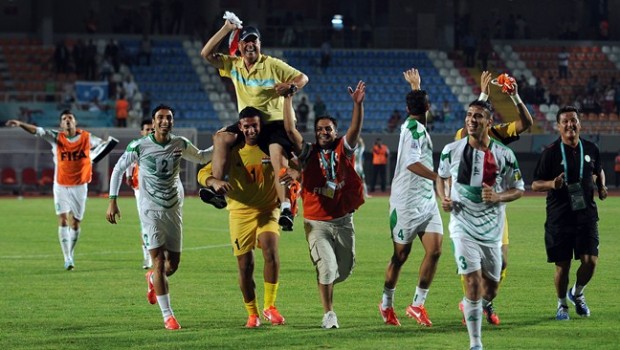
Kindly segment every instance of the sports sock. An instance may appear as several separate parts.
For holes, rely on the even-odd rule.
[[[488,306],[488,305],[492,303],[492,302],[487,300],[483,298],[482,301],[482,307],[484,308]]]
[[[499,285],[500,284],[501,286],[501,284],[506,277],[507,273],[507,268],[505,268],[501,270],[500,279]]]
[[[586,286],[583,286],[575,284],[572,289],[573,296],[578,296],[582,294]]]
[[[382,308],[385,309],[389,307],[393,307],[393,301],[395,292],[395,288],[391,289],[388,288],[384,286],[382,300]]]
[[[81,231],[79,228],[76,230],[69,228],[70,240],[70,255],[71,259],[73,259],[75,247],[77,244]]]
[[[248,315],[259,315],[256,303],[256,299],[253,300],[249,302],[248,302],[245,302],[244,300],[244,305],[248,313]]]
[[[285,209],[289,209],[290,211],[291,207],[291,204],[289,200],[288,202],[288,198],[286,201],[282,202],[280,207],[281,211]]]
[[[463,294],[466,294],[466,287],[464,277],[464,275],[459,275],[460,277],[461,284],[463,292]]]
[[[482,306],[481,300],[473,301],[463,297],[464,310],[463,311],[470,340],[470,348],[476,346],[482,346],[481,337],[482,315]]]
[[[168,317],[173,315],[173,312],[170,303],[170,296],[171,295],[168,294],[164,295],[157,295],[157,300],[161,310],[164,319],[165,321]]]
[[[558,298],[558,306],[563,305],[561,306],[565,306],[569,305],[566,303],[568,302],[566,297],[562,297],[564,298]]]
[[[71,248],[70,245],[70,240],[69,227],[67,226],[62,226],[58,227],[58,236],[61,248],[64,258],[65,261],[69,260],[71,256],[70,253]]]
[[[419,287],[416,287],[416,290],[413,298],[412,305],[415,306],[423,306],[425,302],[429,289],[423,289]]]
[[[264,282],[264,309],[267,309],[272,306],[275,306],[275,301],[277,296],[277,292],[279,285],[279,283],[271,284],[273,283]]]
[[[142,244],[143,256],[143,257],[146,261],[146,259],[150,259],[150,253],[148,249],[144,243]]]

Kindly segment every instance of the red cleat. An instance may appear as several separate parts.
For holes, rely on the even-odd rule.
[[[151,304],[156,304],[157,302],[157,298],[154,286],[151,280],[151,277],[154,272],[152,270],[147,272],[145,276],[147,281],[147,301]]]
[[[247,328],[256,328],[260,326],[261,324],[260,320],[259,315],[249,315],[247,322],[245,326]]]
[[[284,317],[279,313],[275,306],[271,306],[267,309],[263,310],[263,316],[266,320],[270,321],[272,325],[282,325],[286,322],[285,321]]]
[[[179,323],[178,323],[176,319],[173,315],[166,318],[165,322],[165,328],[168,330],[176,330],[181,329],[181,327]]]
[[[417,306],[409,305],[406,309],[406,313],[410,318],[414,318],[418,323],[424,326],[431,327],[432,323],[428,317],[427,312],[424,306],[423,305],[419,306]]]
[[[382,318],[383,318],[384,323],[390,325],[399,326],[401,325],[394,311],[393,307],[389,307],[385,309],[382,308],[382,303],[380,302],[378,307]]]

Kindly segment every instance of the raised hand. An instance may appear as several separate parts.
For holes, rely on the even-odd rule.
[[[490,84],[492,79],[492,75],[491,73],[487,71],[483,71],[481,75],[481,86],[480,84],[481,91],[487,95],[490,95]]]
[[[348,87],[348,91],[353,100],[353,102],[359,104],[363,103],[365,96],[365,88],[366,86],[364,82],[360,80],[357,85],[356,89],[355,90],[350,86]]]
[[[403,72],[403,75],[405,79],[410,85],[413,91],[414,90],[420,90],[421,88],[421,78],[417,69],[413,68],[410,69]]]

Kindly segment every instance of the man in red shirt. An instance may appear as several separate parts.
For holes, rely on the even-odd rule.
[[[285,97],[284,116],[284,127],[302,166],[302,190],[301,195],[304,208],[304,226],[309,247],[311,259],[316,268],[318,288],[324,310],[322,327],[326,329],[339,328],[337,317],[333,310],[333,290],[334,284],[345,280],[351,273],[355,264],[355,234],[353,224],[353,212],[364,203],[362,182],[355,170],[353,155],[360,135],[363,117],[363,103],[365,96],[365,83],[360,81],[354,91],[350,86],[348,90],[354,104],[350,126],[344,137],[338,137],[336,120],[328,116],[316,117],[314,126],[316,143],[304,143],[302,136],[295,127],[293,117],[294,113],[291,96]],[[297,176],[296,170],[289,169],[282,179],[288,181]]]

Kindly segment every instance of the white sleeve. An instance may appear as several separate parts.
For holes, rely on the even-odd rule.
[[[209,147],[208,149],[202,150],[197,149],[191,142],[187,141],[186,146],[182,153],[182,158],[194,163],[205,164],[211,161],[212,157],[213,150],[213,146]]]
[[[450,178],[451,176],[450,168],[451,164],[451,157],[452,149],[447,146],[446,145],[442,151],[440,158],[438,170],[438,175],[442,178]]]
[[[410,165],[420,162],[422,157],[421,148],[421,144],[420,139],[415,139],[411,134],[411,132],[407,131],[404,136],[402,154],[404,158],[404,163],[407,167]]]
[[[57,135],[59,134],[55,131],[50,129],[45,129],[41,127],[37,127],[34,135],[43,139],[49,143],[53,145],[56,145]]]
[[[138,155],[136,151],[125,151],[119,159],[114,167],[113,171],[110,178],[109,194],[110,198],[117,197],[121,186],[123,173],[138,159]]]
[[[104,140],[92,134],[90,134],[90,148],[92,149],[100,145],[105,142]]]

